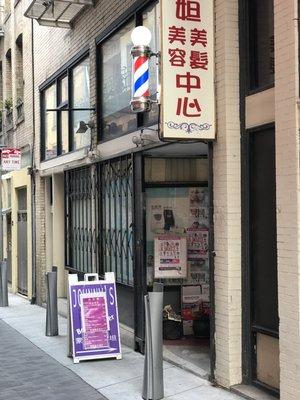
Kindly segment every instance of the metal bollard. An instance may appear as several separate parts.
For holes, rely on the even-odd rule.
[[[1,261],[0,264],[0,307],[7,307],[8,305],[8,285],[7,266],[7,262],[5,261]]]
[[[162,328],[163,306],[163,284],[155,283],[153,287],[153,292],[148,293],[145,297],[145,308],[146,330],[146,343],[144,369],[143,392],[143,399],[148,400],[161,400],[164,396],[163,369],[163,337]]]
[[[57,271],[53,271],[46,274],[47,288],[47,301],[46,324],[46,336],[58,336],[58,319],[57,296]]]

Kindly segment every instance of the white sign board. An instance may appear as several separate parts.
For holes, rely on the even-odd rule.
[[[161,138],[178,140],[199,139],[215,139],[215,107],[214,84],[214,7],[213,0],[162,0],[161,7],[162,56],[161,62],[162,70],[162,94],[161,99],[162,107]]]
[[[10,148],[6,148],[1,151],[1,162],[2,170],[5,171],[11,171],[20,170],[21,166],[21,151],[18,149]]]
[[[154,237],[155,267],[154,274],[155,278],[187,278],[187,244],[186,237],[181,236],[172,234],[162,234]]]

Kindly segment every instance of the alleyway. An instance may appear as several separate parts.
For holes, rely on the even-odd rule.
[[[53,337],[45,337],[45,309],[37,306],[30,305],[28,301],[17,295],[9,295],[9,307],[0,308],[0,400],[33,400],[37,399],[48,400],[99,400],[103,399],[114,400],[141,400],[142,381],[144,357],[125,346],[122,346],[123,359],[119,361],[113,360],[91,361],[73,365],[73,360],[67,357],[67,322],[65,318],[59,316],[59,336]],[[212,387],[208,381],[164,361],[164,377],[165,399],[172,400],[242,400],[239,396],[219,388]]]

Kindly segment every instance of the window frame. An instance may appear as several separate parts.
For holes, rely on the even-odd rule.
[[[245,60],[244,68],[245,72],[244,78],[245,80],[245,95],[250,95],[255,94],[274,87],[275,83],[275,76],[273,82],[265,83],[261,85],[258,84],[259,67],[257,59],[257,51],[255,51],[257,45],[256,40],[253,39],[252,43],[250,45],[250,37],[255,34],[256,30],[256,24],[250,24],[250,20],[254,18],[254,13],[253,9],[255,5],[254,4],[250,5],[251,0],[239,0],[240,8],[239,29],[243,39],[244,45],[242,52]],[[274,34],[274,27],[273,29],[273,36]],[[256,81],[255,85],[252,84]]]
[[[55,159],[71,152],[79,150],[80,149],[74,149],[73,130],[73,110],[62,111],[64,108],[72,106],[73,102],[73,83],[72,70],[75,68],[85,60],[88,59],[91,61],[89,48],[85,47],[42,84],[39,86],[40,106],[40,124],[41,128],[40,145],[40,158],[42,162]],[[54,83],[56,90],[56,106],[57,110],[55,110],[57,123],[56,133],[57,147],[57,156],[46,159],[45,124],[45,93]],[[61,112],[68,112],[68,150],[66,153],[62,153],[62,136],[60,123],[61,121]],[[60,103],[60,89],[61,87],[60,82],[67,76],[68,88],[67,92],[68,94],[68,98],[66,102]],[[91,75],[89,73],[89,80],[91,79]],[[90,101],[91,99],[91,92],[90,94]],[[87,147],[86,145],[81,148]]]
[[[103,87],[102,72],[103,59],[102,54],[102,45],[110,39],[132,20],[134,21],[134,27],[142,25],[143,19],[143,12],[152,5],[158,4],[160,0],[148,0],[146,1],[138,0],[130,7],[106,29],[98,36],[97,36],[95,41],[96,45],[96,84],[97,90],[96,90],[97,118],[97,124],[98,128],[97,133],[97,143],[103,143],[126,135],[142,128],[146,125],[145,113],[136,113],[136,129],[127,131],[124,133],[116,135],[113,137],[105,137],[103,133],[103,125],[102,108],[103,104],[102,87]],[[158,110],[158,120],[160,113]]]

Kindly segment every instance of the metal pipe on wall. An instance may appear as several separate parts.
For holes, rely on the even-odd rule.
[[[31,152],[31,197],[32,201],[31,214],[32,245],[32,296],[31,303],[35,305],[36,299],[36,217],[36,203],[35,199],[36,191],[35,166],[35,156],[34,158],[35,144],[36,131],[35,122],[35,85],[34,62],[34,21],[35,20],[31,19],[31,58],[32,80],[32,113],[33,117],[32,124],[32,130],[33,134]]]

